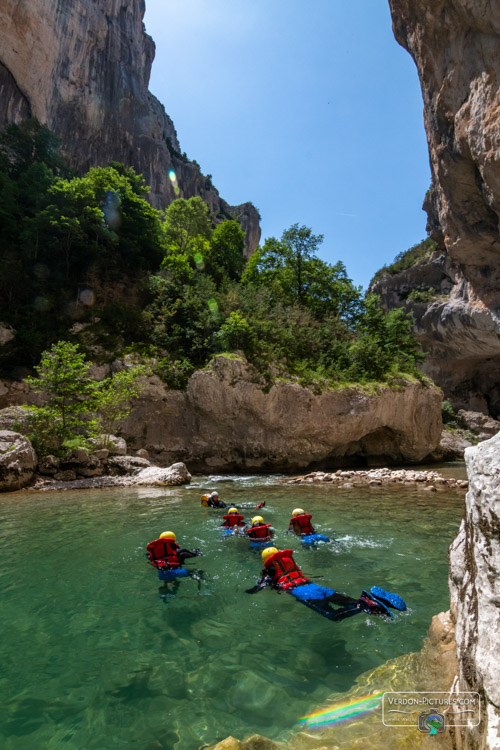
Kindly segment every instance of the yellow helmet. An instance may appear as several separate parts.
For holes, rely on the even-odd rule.
[[[268,558],[279,551],[276,547],[266,547],[262,552],[262,560],[264,564]]]
[[[202,495],[201,496],[201,503],[205,505],[208,504],[210,497],[208,494],[204,494]]]
[[[263,524],[264,524],[264,520],[262,516],[256,516],[252,518],[252,524],[259,522]]]
[[[232,507],[228,509],[228,514],[237,513],[238,513],[238,509],[236,507]]]
[[[304,514],[305,512],[303,509],[297,508],[292,511],[292,517],[294,517],[300,514]]]
[[[171,539],[174,541],[176,541],[176,536],[174,532],[170,531],[165,531],[160,534],[160,539],[162,539],[166,538]]]

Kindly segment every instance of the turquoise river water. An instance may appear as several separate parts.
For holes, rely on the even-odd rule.
[[[0,647],[0,746],[5,750],[155,750],[193,750],[231,735],[241,738],[254,731],[276,740],[286,740],[297,727],[297,720],[323,703],[331,693],[347,691],[359,675],[393,657],[420,649],[432,615],[447,607],[447,547],[457,531],[463,512],[463,494],[453,491],[425,492],[415,487],[335,489],[331,486],[288,485],[276,477],[197,477],[188,488],[127,488],[57,493],[13,493],[0,498],[0,585],[3,632]],[[221,511],[200,508],[200,492],[217,487],[223,499],[236,502],[267,502],[262,514],[276,529],[278,547],[294,547],[298,564],[319,582],[355,597],[374,583],[402,595],[409,605],[406,613],[397,613],[393,621],[362,615],[334,624],[289,597],[267,589],[253,596],[246,594],[261,571],[260,553],[251,552],[245,539],[220,539]],[[204,571],[200,592],[194,579],[182,579],[177,595],[162,595],[155,570],[145,561],[145,545],[166,529],[174,530],[182,546],[201,548],[204,556],[187,561],[187,567]],[[299,540],[285,533],[292,508],[299,506],[312,513],[317,530],[337,540],[316,550],[301,550]]]

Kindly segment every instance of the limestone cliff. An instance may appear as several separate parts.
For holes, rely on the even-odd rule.
[[[466,396],[481,392],[493,401],[492,412],[496,417],[499,410],[500,378],[498,374],[500,361],[500,239],[499,230],[500,208],[500,5],[486,0],[389,0],[396,39],[411,53],[417,65],[424,101],[424,117],[428,140],[433,185],[423,204],[429,215],[428,229],[444,253],[440,271],[453,282],[447,294],[421,310],[417,323],[424,345],[430,351],[429,368],[436,380],[460,406],[469,406]],[[416,269],[414,283],[417,287],[426,282],[420,280]]]
[[[270,388],[263,387],[256,372],[243,360],[217,356],[208,368],[197,372],[190,378],[186,391],[170,391],[156,377],[150,380],[139,401],[122,428],[121,433],[131,447],[145,447],[156,461],[166,464],[183,460],[191,471],[290,471],[311,466],[332,466],[353,463],[420,462],[439,445],[441,426],[441,393],[435,388],[416,383],[402,384],[397,390],[382,386],[369,395],[358,388],[327,389],[318,394],[295,383],[277,383]]]
[[[59,0],[3,0],[0,6],[0,128],[32,115],[49,126],[59,137],[71,165],[80,170],[118,160],[142,173],[151,188],[151,201],[157,208],[165,207],[176,197],[168,173],[172,168],[176,173],[181,197],[201,196],[209,205],[214,216],[221,218],[237,216],[247,234],[247,253],[254,250],[260,238],[259,217],[255,208],[249,203],[233,208],[220,198],[218,192],[204,176],[196,163],[189,161],[182,155],[174,126],[161,104],[147,89],[155,50],[153,41],[145,32],[143,22],[145,2],[124,0],[76,0],[70,3]]]
[[[479,748],[491,750],[500,748],[500,682],[498,678],[500,665],[500,436],[496,436],[476,447],[467,449],[465,454],[469,481],[469,491],[466,498],[466,514],[459,533],[450,548],[450,586],[451,614],[456,623],[456,636],[461,690],[480,692],[483,710],[483,719],[480,726],[464,732],[462,750],[475,750]]]

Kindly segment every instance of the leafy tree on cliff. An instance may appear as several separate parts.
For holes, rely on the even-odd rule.
[[[283,233],[281,239],[269,238],[261,249],[257,250],[250,258],[243,274],[242,283],[257,286],[272,286],[287,304],[298,304],[311,309],[319,317],[332,313],[342,318],[351,319],[356,317],[361,299],[360,290],[354,286],[347,276],[345,266],[339,261],[336,265],[331,265],[317,258],[316,253],[323,240],[323,235],[312,235],[312,229],[295,224]]]
[[[190,257],[197,251],[200,239],[209,240],[212,234],[212,227],[209,210],[207,205],[199,196],[188,199],[178,199],[172,202],[165,212],[165,218],[163,227],[165,247],[168,254],[184,254]]]

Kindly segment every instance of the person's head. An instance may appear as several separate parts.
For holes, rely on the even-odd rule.
[[[303,509],[297,508],[292,511],[292,517],[296,517],[298,515],[304,514],[305,512]]]
[[[238,509],[234,507],[230,507],[228,511],[228,514],[238,514]]]
[[[260,524],[264,524],[264,520],[262,516],[256,516],[252,518],[252,525]]]
[[[175,542],[176,540],[176,536],[174,532],[170,531],[165,531],[160,534],[160,539],[169,539]]]
[[[213,491],[210,496],[213,499],[219,499],[219,493],[217,491]]]
[[[268,559],[279,551],[276,547],[266,547],[262,552],[262,562],[265,564]]]

